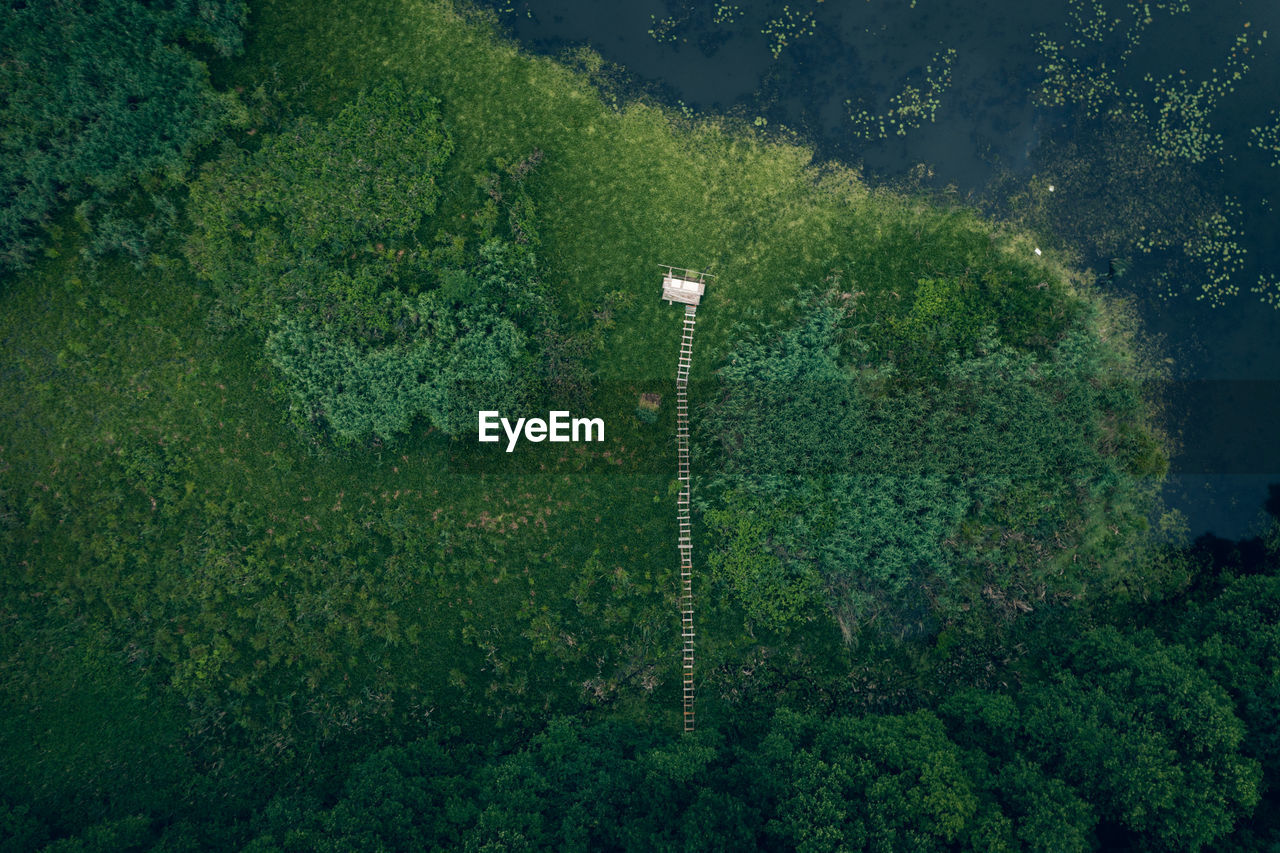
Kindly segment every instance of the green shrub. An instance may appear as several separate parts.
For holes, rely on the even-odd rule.
[[[489,174],[479,182],[486,197],[464,234],[441,233],[436,249],[420,245],[416,232],[432,219],[440,194],[440,176],[452,148],[436,100],[388,81],[359,96],[326,123],[303,118],[252,154],[232,149],[210,166],[192,191],[191,209],[196,228],[188,251],[195,268],[213,281],[227,310],[266,338],[266,356],[279,371],[297,421],[326,427],[340,443],[402,435],[419,415],[450,435],[474,430],[479,409],[514,410],[519,404],[529,367],[528,333],[546,323],[545,307],[532,248],[536,240],[532,203],[520,184],[537,161],[515,164],[505,178]]]
[[[275,323],[278,313],[301,314],[346,334],[371,339],[386,331],[381,295],[399,286],[417,289],[428,268],[413,236],[418,225],[435,212],[439,196],[438,178],[452,148],[435,100],[391,81],[361,94],[326,123],[303,117],[252,153],[233,147],[209,165],[191,189],[189,210],[194,226],[187,255],[198,272],[212,281],[233,314],[260,331]]]
[[[226,57],[239,50],[245,9],[242,0],[206,0],[198,4],[158,4],[127,0],[100,0],[66,4],[39,2],[13,4],[0,19],[0,119],[0,192],[6,200],[0,214],[0,269],[25,267],[39,242],[38,229],[48,224],[61,200],[103,202],[112,195],[136,187],[136,180],[156,176],[170,186],[181,181],[196,150],[211,139],[229,118],[233,101],[211,89],[206,68],[183,43],[200,42]],[[104,217],[93,236],[99,248],[121,247],[138,236],[116,217]]]
[[[744,342],[719,372],[720,389],[703,422],[705,451],[699,467],[713,471],[708,521],[715,534],[710,566],[725,579],[750,617],[773,627],[809,618],[808,605],[823,600],[848,635],[872,623],[893,633],[929,633],[958,609],[986,600],[1013,614],[1051,591],[1069,592],[1085,581],[1078,569],[1064,568],[1065,559],[1089,545],[1085,529],[1097,501],[1134,492],[1134,447],[1150,456],[1139,473],[1159,468],[1158,446],[1138,420],[1141,404],[1133,379],[1110,370],[1108,352],[1085,323],[1069,330],[1042,358],[999,342],[990,328],[962,332],[971,342],[921,360],[918,349],[874,370],[861,363],[871,347],[843,329],[842,311],[829,301],[814,306],[797,326]],[[941,316],[958,288],[924,281],[907,324]],[[1127,425],[1119,447],[1112,437],[1116,421]]]

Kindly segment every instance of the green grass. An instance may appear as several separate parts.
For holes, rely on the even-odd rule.
[[[317,683],[302,671],[292,686],[335,687],[334,680],[380,689],[394,687],[401,702],[423,708],[460,705],[483,720],[510,717],[512,709],[485,697],[522,689],[484,653],[496,641],[510,659],[527,655],[520,612],[540,594],[552,605],[598,546],[619,563],[660,566],[668,513],[652,501],[667,479],[607,473],[610,467],[631,469],[624,434],[598,453],[566,452],[558,470],[507,476],[490,472],[474,445],[419,433],[393,448],[345,453],[314,449],[286,423],[254,342],[205,330],[201,287],[182,277],[140,273],[122,264],[101,268],[90,289],[70,244],[65,256],[46,264],[21,292],[9,295],[2,329],[13,368],[5,375],[6,480],[13,493],[30,495],[21,513],[33,521],[11,539],[30,569],[16,586],[58,591],[82,603],[94,623],[111,624],[129,642],[164,647],[161,632],[179,647],[168,662],[181,664],[183,636],[199,635],[196,647],[212,645],[227,627],[209,611],[229,611],[231,624],[257,622],[258,613],[283,600],[289,622],[304,622],[307,614],[294,601],[331,591],[333,619],[312,626],[331,647],[307,650],[305,637],[294,638],[287,647],[321,658],[344,651],[343,632],[377,633],[392,621],[401,628],[385,650],[362,652]],[[269,579],[240,580],[252,591],[237,595],[235,575],[173,579],[165,573],[190,571],[194,556],[165,539],[200,538],[227,514],[232,546],[270,561]],[[120,459],[140,449],[168,455],[177,479],[172,495],[122,476]],[[337,541],[352,541],[383,565],[371,567],[312,556]],[[282,720],[268,708],[244,705],[242,722],[256,730],[280,728]],[[577,707],[574,690],[532,678],[533,685],[569,711]],[[283,672],[247,673],[263,690],[288,689],[288,666]],[[238,671],[218,685],[228,698],[236,696]],[[356,569],[364,585],[350,588],[342,572]],[[587,463],[606,473],[578,474]],[[601,516],[627,522],[601,525]],[[599,461],[606,452],[620,464]]]

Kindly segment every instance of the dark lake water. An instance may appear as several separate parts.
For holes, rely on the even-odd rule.
[[[1108,290],[1134,298],[1147,334],[1171,361],[1176,387],[1169,395],[1170,425],[1182,435],[1184,451],[1174,462],[1164,500],[1187,516],[1192,535],[1243,536],[1256,524],[1269,484],[1280,477],[1280,162],[1280,95],[1280,3],[1270,0],[1201,3],[1069,2],[1023,3],[956,0],[798,0],[764,3],[558,0],[490,3],[512,35],[531,51],[552,54],[584,44],[628,71],[634,84],[670,103],[702,112],[734,113],[758,124],[795,130],[824,158],[859,165],[872,183],[900,183],[926,163],[925,186],[952,191],[1002,217],[1023,217],[1054,251],[1071,251],[1105,277]],[[1153,232],[1165,234],[1164,247],[1143,253],[1139,239]],[[1053,86],[1055,64],[1076,69],[1064,85]],[[1120,121],[1090,115],[1111,111]]]

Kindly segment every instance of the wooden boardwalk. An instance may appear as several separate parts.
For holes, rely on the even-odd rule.
[[[688,378],[690,370],[696,306],[688,303],[685,307],[683,332],[676,379],[677,399],[677,434],[679,491],[677,499],[677,518],[679,527],[680,573],[680,608],[682,620],[683,660],[683,715],[685,732],[693,731],[695,726],[694,705],[694,638],[692,584],[692,548],[690,514],[690,475],[688,413]]]

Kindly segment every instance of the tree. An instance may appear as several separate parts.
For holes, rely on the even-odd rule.
[[[890,850],[942,850],[957,841],[978,810],[979,796],[965,768],[962,752],[948,737],[941,721],[928,711],[899,716],[842,717],[824,720],[783,711],[775,717],[773,730],[761,746],[762,768],[777,790],[777,814],[768,826],[768,833],[789,849],[816,851],[855,849]]]
[[[1245,733],[1228,696],[1195,662],[1191,652],[1180,646],[1166,646],[1146,630],[1127,637],[1109,626],[1089,632],[1068,647],[1062,669],[1028,687],[1020,697],[1019,735],[1025,742],[1025,755],[1068,784],[1096,809],[1101,819],[1135,834],[1146,848],[1199,849],[1225,834],[1259,800],[1259,764],[1239,753]]]
[[[1192,602],[1188,609],[1178,600],[1175,637],[1195,650],[1205,667],[1233,698],[1237,712],[1247,728],[1244,744],[1247,754],[1261,762],[1271,792],[1280,784],[1280,668],[1280,522],[1272,518],[1267,536],[1260,542],[1248,543],[1259,545],[1261,563],[1226,579],[1224,585],[1210,598]],[[1215,567],[1205,566],[1200,574],[1208,575]]]

